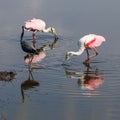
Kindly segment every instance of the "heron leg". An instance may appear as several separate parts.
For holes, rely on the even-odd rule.
[[[36,31],[34,31],[33,34],[33,44],[35,47],[36,39]]]
[[[86,63],[92,58],[98,55],[99,54],[98,50],[94,47],[95,48],[91,48],[95,51],[95,54],[91,55],[89,55],[88,49],[86,49],[87,55],[87,59],[85,61]]]
[[[34,56],[32,54],[32,57],[29,62],[29,70],[31,73],[32,69],[32,61]]]
[[[88,49],[85,49],[87,54],[87,58],[84,62],[85,64],[88,63],[89,59],[89,53]]]
[[[88,49],[86,49],[87,57],[88,60],[89,58],[89,54]]]

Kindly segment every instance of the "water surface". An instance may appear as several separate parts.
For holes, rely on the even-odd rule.
[[[46,120],[50,119],[57,120],[101,120],[116,120],[120,119],[120,107],[119,100],[120,96],[119,92],[120,88],[120,65],[119,61],[120,57],[119,48],[120,41],[119,40],[119,23],[120,19],[119,10],[120,1],[115,1],[103,0],[99,1],[91,0],[88,2],[87,0],[81,1],[77,0],[73,1],[63,1],[31,0],[13,1],[9,2],[5,0],[0,2],[0,13],[1,17],[0,24],[1,27],[0,32],[0,93],[1,96],[0,101],[0,111],[1,119],[18,120],[39,120],[41,119]],[[46,50],[46,57],[41,62],[34,64],[34,70],[30,73],[28,66],[24,61],[24,57],[26,54],[21,50],[20,41],[21,27],[26,20],[33,17],[45,19],[47,26],[54,26],[58,33],[59,38],[55,45],[55,48]],[[106,38],[106,42],[101,46],[98,49],[100,53],[97,57],[91,60],[89,66],[84,65],[83,62],[86,57],[85,52],[80,56],[71,58],[71,60],[64,64],[65,53],[70,50],[78,50],[77,42],[82,35],[93,33],[102,35]],[[54,37],[50,34],[37,33],[37,47],[41,47],[45,44],[52,44],[54,41]],[[24,38],[27,42],[32,42],[32,34],[26,32]]]

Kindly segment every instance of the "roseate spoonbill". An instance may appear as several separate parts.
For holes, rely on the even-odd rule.
[[[31,19],[25,22],[24,29],[28,31],[32,31],[33,33],[33,41],[35,44],[36,40],[36,33],[37,31],[42,32],[47,32],[52,33],[55,37],[56,39],[57,37],[55,28],[51,27],[47,28],[46,30],[45,26],[46,28],[46,24],[45,21],[44,21],[40,19],[32,18],[34,19]]]
[[[33,43],[29,43],[25,41],[23,41],[24,30],[24,26],[22,26],[22,30],[21,37],[20,41],[22,50],[27,53],[31,55],[33,59],[33,55],[35,54],[39,54],[39,51],[34,47]],[[31,67],[32,63],[31,65],[32,60],[31,58],[30,65],[30,70],[31,68]]]
[[[90,59],[98,55],[98,51],[96,47],[100,46],[102,43],[106,41],[104,37],[99,35],[91,34],[88,35],[86,35],[79,40],[79,43],[81,43],[81,45],[78,51],[77,52],[71,51],[67,52],[65,59],[68,60],[72,57],[70,56],[74,56],[72,55],[77,56],[78,56],[82,54],[84,51],[85,49],[87,53],[87,60],[86,58],[85,63],[89,62]],[[91,55],[90,56],[88,50],[91,49],[95,51],[95,54]]]

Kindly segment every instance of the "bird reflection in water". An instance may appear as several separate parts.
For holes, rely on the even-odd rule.
[[[42,61],[46,56],[46,50],[50,50],[54,49],[57,42],[57,41],[56,37],[53,42],[50,44],[44,45],[39,49],[36,50],[39,51],[38,54],[26,54],[28,55],[24,56],[24,59],[25,63],[30,64],[30,70],[32,68],[36,68],[32,66],[32,63],[37,63]]]
[[[39,53],[37,54],[33,54],[35,55],[27,54],[28,55],[24,56],[24,59],[25,63],[29,64],[30,62],[33,63],[41,62],[46,56],[45,49],[46,51],[47,46],[45,45],[39,49]],[[32,66],[31,65],[31,67],[32,67]]]
[[[34,80],[34,78],[31,71],[29,69],[29,72],[28,79],[21,83],[21,91],[22,99],[23,103],[25,99],[25,93],[23,92],[32,88],[34,88],[40,85],[40,83]]]
[[[93,69],[90,65],[91,64],[86,64],[87,70],[85,71],[80,71],[79,73],[79,71],[66,68],[65,70],[66,72],[66,76],[69,78],[73,78],[78,80],[77,82],[80,87],[81,85],[81,89],[84,90],[88,90],[87,93],[89,90],[89,93],[86,94],[89,95],[87,94],[92,95],[96,95],[95,90],[101,86],[99,85],[102,85],[104,81],[104,79],[102,71],[98,70],[97,68]],[[91,90],[93,92],[90,92]]]

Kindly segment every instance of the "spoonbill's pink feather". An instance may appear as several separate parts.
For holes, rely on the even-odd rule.
[[[27,63],[28,64],[31,60],[32,59],[32,63],[34,63],[41,62],[46,56],[45,52],[43,51],[42,51],[38,54],[40,55],[35,55],[34,54],[33,59],[32,58],[32,56],[26,57],[25,59],[25,63]]]
[[[80,37],[79,44],[80,42],[79,46],[80,44],[79,48],[80,47],[78,51],[71,51],[67,52],[65,59],[67,60],[71,59],[69,58],[74,55],[74,56],[78,56],[82,54],[84,51],[85,49],[87,53],[87,58],[84,63],[90,62],[89,61],[90,59],[97,56],[99,53],[97,49],[97,47],[101,45],[102,43],[106,41],[104,37],[99,35],[91,34],[87,34],[89,35],[86,35],[81,38]],[[88,49],[94,50],[95,54],[90,55],[88,50],[90,50]]]
[[[43,20],[34,18],[25,22],[25,28],[28,29],[32,29],[40,31],[42,31],[44,28],[45,30],[46,24]]]
[[[87,81],[84,85],[85,88],[91,90],[93,90],[97,88],[102,84],[104,80],[103,81],[103,77],[99,76],[93,76],[95,77],[91,76],[90,78],[91,79]]]
[[[102,36],[97,35],[93,34],[89,34],[91,35],[88,35],[86,40],[85,41],[85,45],[90,48],[94,47],[98,47],[99,46],[104,42],[105,42],[105,38]]]

